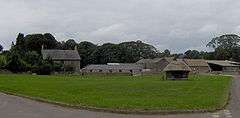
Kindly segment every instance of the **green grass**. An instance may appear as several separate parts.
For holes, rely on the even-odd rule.
[[[102,108],[113,109],[136,110],[202,110],[200,109],[208,110],[212,110],[223,107],[227,102],[231,80],[231,77],[223,76],[197,75],[191,76],[189,80],[183,81],[175,81],[161,80],[161,75],[150,75],[135,77],[121,75],[103,76],[99,75],[77,76],[46,76],[28,75],[0,74],[0,91],[5,91],[22,95],[30,96],[73,105],[80,106],[85,106]]]

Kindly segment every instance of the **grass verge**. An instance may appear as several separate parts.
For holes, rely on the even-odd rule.
[[[180,111],[212,111],[223,108],[226,104],[228,99],[231,80],[231,77],[226,76],[204,75],[192,75],[188,81],[173,81],[161,80],[161,75],[150,75],[135,77],[120,75],[113,75],[103,76],[99,75],[77,76],[46,76],[28,75],[0,74],[0,91],[22,96],[29,97],[39,100],[46,101],[52,103],[74,107],[94,109],[105,111],[118,112],[159,112],[163,111],[166,112],[171,111],[175,112]]]

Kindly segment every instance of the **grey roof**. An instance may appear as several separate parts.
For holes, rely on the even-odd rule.
[[[225,60],[207,60],[207,63],[218,65],[228,67],[236,67],[240,66],[239,64],[238,66],[239,63],[231,61]]]
[[[188,66],[182,61],[178,61],[180,60],[176,61],[173,61],[164,68],[164,71],[191,71],[191,68]]]
[[[137,63],[156,63],[164,59],[170,63],[172,60],[173,62],[174,57],[164,57],[162,58],[147,59],[142,59],[136,62]]]
[[[104,65],[98,64],[100,65],[89,65],[82,69],[87,70],[136,70],[143,69],[143,67],[139,65],[133,64],[127,64],[113,65]]]
[[[136,62],[136,63],[140,64],[141,63],[149,63],[153,60],[151,59],[142,59]]]
[[[196,67],[194,66],[201,67],[209,67],[209,66],[206,60],[202,59],[181,59],[189,66],[193,66]],[[181,60],[180,58],[179,60]]]
[[[77,60],[75,61],[81,60],[81,59],[77,50],[42,50],[43,59],[51,58],[53,60]]]

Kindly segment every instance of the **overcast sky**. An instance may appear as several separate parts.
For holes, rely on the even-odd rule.
[[[239,34],[240,30],[240,0],[0,0],[0,42],[7,50],[12,42],[10,41],[15,41],[17,33],[21,32],[25,34],[32,33],[41,33],[48,32],[53,34],[57,40],[62,41],[71,38],[75,39],[77,42],[84,41],[90,41],[96,44],[100,44],[108,42],[116,43],[133,40],[140,40],[153,45],[161,51],[167,48],[174,52],[183,52],[189,49],[208,50],[205,46],[210,39],[221,34],[230,33],[235,33]]]

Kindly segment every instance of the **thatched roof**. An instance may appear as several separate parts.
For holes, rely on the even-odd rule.
[[[171,63],[167,65],[164,69],[164,71],[191,71],[191,68],[188,66],[182,61],[172,61]]]
[[[218,66],[232,67],[236,67],[240,66],[239,63],[231,61],[225,60],[207,60],[207,63],[211,64],[220,65]]]
[[[188,66],[192,66],[203,67],[209,67],[208,62],[207,64],[206,60],[202,59],[183,59],[183,60]]]
[[[104,65],[98,64],[100,65],[89,65],[82,69],[85,70],[139,70],[143,69],[142,66],[134,64],[126,64],[112,65]]]
[[[51,58],[53,60],[67,60],[71,61],[75,60],[77,61],[81,60],[81,59],[77,50],[42,50],[43,59]]]

